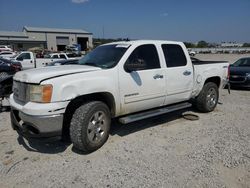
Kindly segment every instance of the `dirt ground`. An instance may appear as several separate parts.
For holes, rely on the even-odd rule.
[[[113,123],[109,139],[105,145],[97,151],[89,154],[76,151],[71,145],[62,142],[44,143],[36,141],[28,141],[18,136],[16,132],[11,129],[10,121],[8,112],[0,113],[0,188],[13,187],[130,187],[207,187],[250,188],[250,123],[249,119],[250,109],[250,90],[235,90],[229,95],[226,90],[221,90],[219,103],[214,112],[208,113],[199,113],[193,108],[145,120],[127,125],[120,125]],[[181,114],[187,111],[198,114],[200,118],[197,122],[183,119]],[[233,61],[238,58],[226,56],[226,60]],[[225,60],[216,57],[212,57],[216,60]],[[201,57],[206,60],[207,55]]]

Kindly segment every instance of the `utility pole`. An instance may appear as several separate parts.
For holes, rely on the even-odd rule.
[[[103,40],[105,36],[105,32],[104,27],[103,25],[102,31],[103,35]]]

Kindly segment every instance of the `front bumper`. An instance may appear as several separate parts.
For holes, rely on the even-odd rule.
[[[34,116],[25,114],[19,111],[12,108],[10,114],[11,118],[11,122],[12,128],[18,132],[21,135],[27,138],[38,138],[51,139],[56,138],[60,139],[62,134],[63,116],[63,114],[48,116]]]
[[[25,104],[20,104],[14,99],[12,94],[10,97],[11,112],[10,114],[11,118],[11,122],[12,128],[18,132],[21,135],[27,138],[37,138],[47,140],[54,140],[54,138],[59,138],[62,136],[63,120],[65,111],[69,101],[50,103],[37,103],[29,102]]]

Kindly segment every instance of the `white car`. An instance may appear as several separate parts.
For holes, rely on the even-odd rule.
[[[98,47],[79,60],[79,65],[68,65],[34,69],[19,72],[14,75],[13,93],[10,97],[12,127],[25,137],[45,138],[70,136],[74,146],[80,150],[93,151],[101,147],[108,138],[112,118],[117,118],[120,122],[125,124],[162,114],[189,107],[194,103],[201,112],[210,112],[214,110],[218,102],[219,94],[219,88],[223,88],[227,82],[229,64],[225,62],[196,61],[192,62],[183,42],[145,40],[137,41],[125,41],[106,44]]]
[[[7,59],[8,59],[16,55],[16,53],[15,52],[7,51],[3,51],[1,52],[0,53],[0,57]]]
[[[190,49],[188,51],[190,56],[194,57],[196,54],[196,52]]]
[[[5,51],[14,51],[8,46],[4,45],[0,45],[0,52]]]

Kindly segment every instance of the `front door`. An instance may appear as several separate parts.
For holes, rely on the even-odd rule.
[[[119,75],[120,83],[121,109],[122,114],[121,115],[135,112],[160,106],[164,104],[165,94],[165,87],[164,70],[161,68],[158,54],[155,45],[151,44],[143,45],[136,48],[131,54],[125,63],[123,69],[120,69]],[[138,69],[131,72],[126,70],[126,66],[129,64],[137,64],[141,64],[141,68]]]

